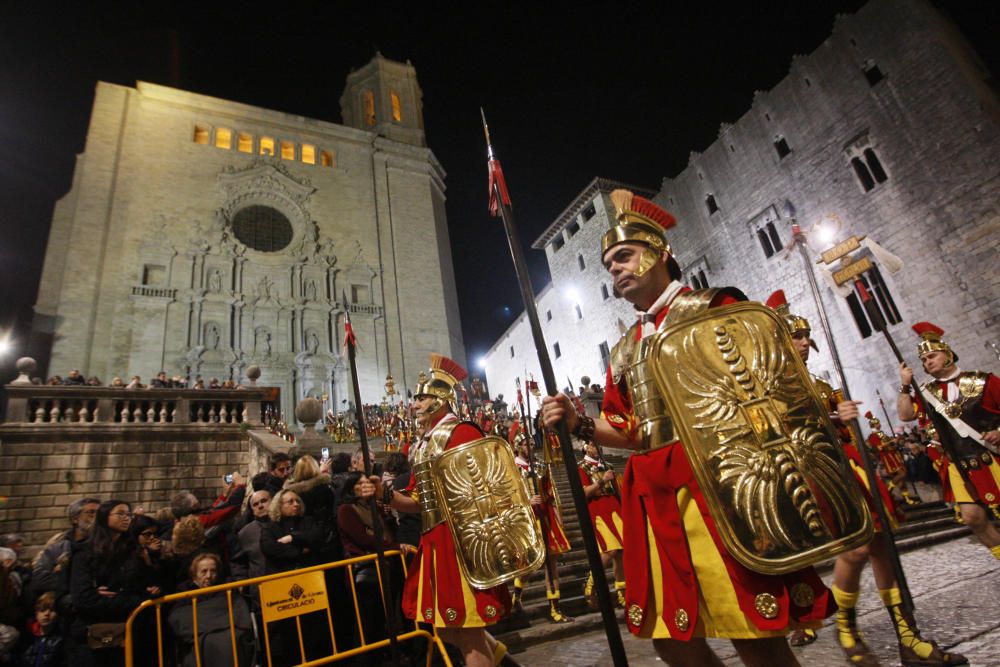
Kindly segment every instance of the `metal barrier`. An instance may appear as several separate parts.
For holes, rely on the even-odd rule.
[[[190,599],[193,624],[193,650],[197,667],[203,667],[198,620],[198,599],[225,592],[228,615],[228,626],[234,667],[240,664],[237,643],[237,630],[234,618],[233,590],[255,585],[260,595],[263,643],[266,660],[258,660],[256,664],[272,665],[270,636],[267,630],[270,623],[295,617],[300,657],[306,658],[301,619],[302,615],[325,610],[332,649],[331,655],[301,663],[300,667],[327,664],[389,647],[390,639],[367,642],[355,581],[356,566],[373,564],[378,576],[381,602],[382,577],[389,577],[392,573],[383,573],[376,554],[363,556],[286,572],[216,585],[145,601],[131,613],[126,623],[125,644],[125,666],[131,667],[135,665],[133,628],[137,617],[151,607],[155,607],[158,666],[163,667],[169,663],[164,662],[163,606]],[[330,605],[341,601],[328,599],[324,578],[326,570],[346,568],[354,609],[354,617],[360,645],[343,651],[338,651]],[[413,624],[413,629],[397,634],[399,643],[423,637],[427,639],[426,666],[430,667],[435,647],[447,667],[453,667],[442,642],[435,632],[429,632]],[[405,559],[399,550],[385,552],[386,562],[399,557],[404,577],[406,573]],[[276,591],[286,591],[284,599],[272,597]],[[215,664],[204,667],[221,667]],[[383,612],[388,612],[382,603]]]

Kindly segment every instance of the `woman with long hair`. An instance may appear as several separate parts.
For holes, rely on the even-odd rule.
[[[321,533],[321,542],[317,547],[317,551],[314,555],[317,562],[328,562],[339,560],[342,556],[336,532],[335,496],[330,484],[331,480],[330,475],[322,471],[319,463],[311,455],[304,455],[298,458],[288,479],[284,483],[283,488],[297,494],[302,501],[305,515],[312,517]]]
[[[78,660],[83,664],[104,667],[116,667],[124,664],[124,624],[131,612],[146,598],[152,596],[155,585],[146,580],[137,556],[137,545],[129,531],[133,518],[131,504],[122,500],[109,500],[100,504],[89,541],[74,550],[71,568],[71,595],[77,614],[71,626],[70,635],[78,645],[91,648],[89,656],[81,655]]]

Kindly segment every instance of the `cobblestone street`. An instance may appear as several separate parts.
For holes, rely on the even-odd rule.
[[[917,620],[925,636],[936,639],[942,647],[964,654],[974,667],[1000,667],[1000,615],[996,606],[1000,595],[1000,563],[974,538],[964,538],[903,554],[902,559],[915,603]],[[603,631],[595,631],[573,638],[541,644],[515,656],[523,665],[572,665],[576,667],[608,667],[612,664]],[[858,607],[858,621],[870,646],[885,666],[899,664],[895,638],[889,618],[877,595],[870,568],[866,568],[861,585],[862,592]],[[847,664],[835,639],[831,616],[820,631],[818,642],[795,651],[802,665],[823,667]],[[630,666],[643,667],[664,664],[655,656],[650,641],[634,639],[621,625]],[[729,641],[711,640],[713,647],[726,665],[741,665]],[[827,572],[823,579],[829,584],[832,573]]]

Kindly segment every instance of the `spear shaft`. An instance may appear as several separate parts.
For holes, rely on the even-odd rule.
[[[576,512],[578,516],[590,569],[593,575],[601,613],[613,663],[617,667],[626,667],[628,663],[620,631],[608,587],[608,583],[591,521],[581,480],[576,467],[576,459],[565,420],[557,424],[557,432]],[[491,179],[491,198],[495,197],[500,216],[503,222],[523,301],[530,326],[547,395],[557,396],[558,388],[553,368],[541,327],[530,277],[507,194],[501,185],[502,178]],[[495,160],[484,112],[481,110],[490,163]]]
[[[400,664],[400,657],[397,639],[396,619],[391,588],[391,577],[384,554],[384,526],[375,498],[372,498],[372,525],[376,546],[376,572],[382,593],[387,633],[390,641],[390,648],[393,664]],[[368,442],[365,416],[361,396],[356,357],[356,347],[349,312],[345,310],[346,324],[349,332],[345,337],[352,380],[353,395],[356,407],[360,440],[363,457],[365,478],[372,476],[372,461]],[[345,309],[348,308],[346,294],[341,294]]]

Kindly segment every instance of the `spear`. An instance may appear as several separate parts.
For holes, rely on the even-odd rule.
[[[372,525],[376,546],[376,571],[382,593],[387,633],[389,637],[391,653],[393,664],[400,664],[400,657],[397,636],[396,622],[391,591],[391,576],[386,576],[388,570],[385,558],[383,538],[384,530],[383,523],[374,498],[372,498]],[[367,436],[365,412],[361,397],[356,357],[356,347],[357,341],[351,324],[349,308],[346,293],[342,292],[345,318],[345,335],[344,344],[347,350],[352,379],[353,392],[357,415],[360,440],[363,457],[365,478],[372,476],[372,461]]]
[[[875,512],[883,528],[887,553],[901,595],[903,609],[908,613],[912,613],[914,609],[912,598],[891,529],[888,514],[877,486],[878,476],[866,443],[862,435],[857,419],[851,419],[848,424],[862,460],[863,467],[870,484],[870,494]],[[850,402],[851,398],[846,377],[832,333],[806,246],[805,234],[794,219],[794,207],[786,200],[786,206],[792,219],[792,229],[794,244],[798,246],[805,268],[805,272],[819,313],[827,344],[841,388],[843,400]]]
[[[513,215],[511,201],[501,167],[494,153],[484,111],[480,108],[488,155],[489,183],[489,206],[491,214],[502,218],[515,269],[538,357],[546,391],[551,397],[559,393],[554,372],[542,331],[530,278]],[[576,468],[575,456],[565,421],[559,421],[557,431],[576,512],[578,517],[590,569],[593,574],[601,613],[613,663],[617,667],[626,667],[628,663],[591,520],[581,480]]]

